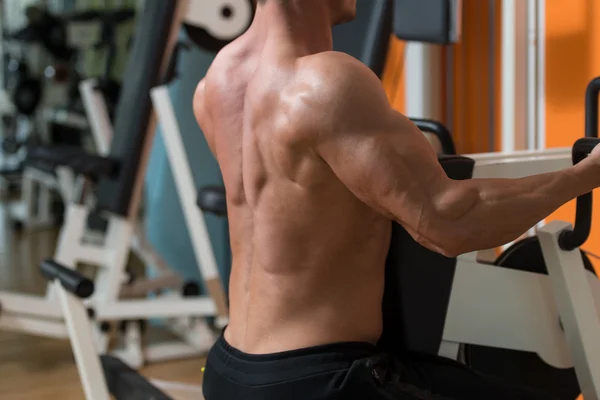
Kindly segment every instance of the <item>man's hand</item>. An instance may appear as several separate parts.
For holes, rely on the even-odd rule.
[[[589,157],[590,160],[592,160],[599,166],[598,170],[599,178],[600,176],[600,146],[598,145],[596,145]]]

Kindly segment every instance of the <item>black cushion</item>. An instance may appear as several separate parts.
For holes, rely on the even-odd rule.
[[[438,159],[442,167],[446,173],[449,178],[456,180],[460,180],[471,179],[473,172],[475,164],[474,160],[469,158],[457,155],[438,155]]]
[[[384,297],[382,307],[384,328],[379,344],[383,350],[399,356],[407,351],[431,354],[437,354],[441,343],[456,265],[456,259],[451,259],[429,250],[417,243],[402,226],[394,222],[392,226],[392,236],[386,263]],[[457,180],[470,179],[473,172],[474,160],[459,156],[438,156],[439,161],[450,178]]]
[[[394,19],[394,32],[399,39],[407,41],[426,42],[445,45],[451,43],[456,39],[450,34],[453,28],[453,12],[451,0],[395,0]]]
[[[118,400],[124,399],[131,400],[145,400],[149,399],[156,400],[171,400],[171,398],[151,383],[138,372],[131,368],[119,359],[111,356],[103,355],[100,359],[107,385],[110,393]]]
[[[199,189],[197,203],[199,208],[206,212],[212,213],[223,217],[227,217],[227,209],[225,188],[222,186],[210,186]]]
[[[333,38],[334,50],[346,53],[358,59],[380,77],[383,75],[385,65],[389,47],[389,43],[393,33],[393,0],[357,0],[357,18],[349,23],[338,25],[333,28]]]
[[[45,173],[49,175],[55,175],[57,165],[54,163],[39,159],[26,158],[24,165],[25,165],[29,168],[33,168],[37,170]]]
[[[59,166],[69,167],[77,174],[83,175],[95,181],[103,177],[111,178],[118,172],[119,163],[112,159],[88,153],[84,150],[78,147],[70,146],[36,146],[28,149],[27,158],[26,162],[28,166],[35,167],[47,172]]]

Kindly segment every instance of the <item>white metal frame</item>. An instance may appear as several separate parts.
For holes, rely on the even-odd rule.
[[[405,46],[405,63],[404,68],[406,79],[405,95],[407,100],[405,101],[406,107],[405,114],[415,118],[424,118],[436,120],[441,120],[443,112],[441,102],[439,101],[440,93],[442,92],[441,55],[439,47],[428,43],[407,42]]]
[[[527,103],[528,76],[527,63],[527,17],[528,5],[526,1],[512,0],[502,0],[502,38],[501,42],[502,50],[502,83],[501,88],[502,150],[506,152],[527,149],[527,114],[528,110]]]
[[[11,219],[22,223],[24,228],[29,230],[46,228],[54,226],[56,222],[56,217],[52,211],[52,194],[58,191],[64,204],[68,204],[72,198],[76,184],[76,177],[69,168],[56,168],[56,175],[42,171],[34,167],[26,167],[21,182],[21,201],[11,204],[10,211]],[[95,90],[96,79],[88,79],[81,82],[79,87],[86,113],[92,124],[100,124],[103,132],[112,135],[112,129],[102,94]],[[75,114],[64,112],[54,113],[43,116],[47,120],[54,119],[84,129],[89,127],[85,118]],[[103,137],[94,134],[94,143],[100,155],[107,155],[109,142]],[[93,129],[93,133],[98,131]]]
[[[503,0],[502,5],[502,82],[501,86],[502,108],[502,151],[528,150],[543,149],[545,144],[545,0]]]
[[[228,309],[223,285],[218,269],[206,223],[201,211],[196,204],[197,191],[195,187],[192,173],[176,118],[169,95],[167,86],[163,85],[152,90],[151,97],[160,122],[162,126],[163,137],[170,165],[172,170],[188,230],[192,240],[196,260],[201,269],[201,274],[210,293],[216,304],[221,321],[219,326],[225,326],[228,319]]]
[[[558,236],[572,225],[561,221],[554,221],[542,227],[538,232],[549,276],[504,268],[479,262],[477,253],[464,254],[458,258],[440,351],[440,355],[456,359],[461,343],[532,352],[536,353],[547,363],[558,368],[575,368],[585,399],[600,399],[600,344],[596,339],[600,334],[600,279],[585,269],[579,249],[566,252],[559,247]],[[524,151],[513,155],[490,154],[486,155],[475,155],[475,177],[515,178],[563,169],[571,165],[571,149],[557,149],[549,152]]]

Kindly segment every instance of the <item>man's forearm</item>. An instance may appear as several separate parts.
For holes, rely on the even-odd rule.
[[[437,200],[435,205],[438,221],[428,221],[428,228],[432,230],[428,236],[438,238],[435,242],[447,240],[444,247],[449,248],[448,253],[462,253],[499,246],[516,239],[530,228],[569,201],[596,188],[600,183],[600,168],[593,164],[584,162],[572,168],[557,172],[527,177],[520,179],[477,179],[462,181],[453,181]],[[439,239],[441,235],[446,235],[444,239]]]

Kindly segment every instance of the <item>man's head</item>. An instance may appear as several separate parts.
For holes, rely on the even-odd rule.
[[[352,21],[356,17],[357,7],[357,0],[317,0],[316,1],[325,3],[329,9],[332,19],[332,24],[336,25]],[[297,3],[298,6],[302,6],[302,3],[308,3],[315,0],[256,0],[258,5],[262,6],[268,3],[278,3],[284,6],[288,6],[292,3]]]

